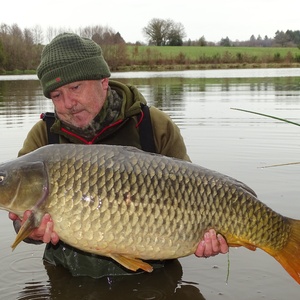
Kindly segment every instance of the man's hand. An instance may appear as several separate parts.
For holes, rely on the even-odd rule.
[[[32,233],[27,237],[30,239],[37,241],[41,241],[45,243],[49,243],[50,242],[54,245],[58,244],[59,239],[58,235],[53,231],[54,224],[49,214],[45,214],[42,219],[40,226],[32,231]],[[9,218],[18,224],[14,226],[18,228],[17,230],[19,230],[20,226],[23,225],[29,216],[31,212],[28,210],[24,212],[24,214],[22,220],[16,215],[12,213],[9,213]]]
[[[203,257],[208,258],[206,257],[214,256],[221,253],[224,254],[228,252],[228,246],[226,241],[222,235],[220,234],[217,235],[214,229],[210,229],[209,231],[204,234],[204,238],[199,244],[196,250],[195,255],[199,257]]]

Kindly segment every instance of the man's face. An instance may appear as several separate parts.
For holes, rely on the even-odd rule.
[[[51,92],[50,96],[54,104],[56,113],[60,120],[76,127],[83,128],[87,127],[90,123],[101,110],[106,99],[108,86],[108,78],[98,80],[93,80],[79,81],[67,84]]]

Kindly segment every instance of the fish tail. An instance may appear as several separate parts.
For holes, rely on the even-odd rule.
[[[291,225],[291,232],[290,236],[286,245],[283,249],[276,253],[272,254],[277,261],[281,264],[290,275],[292,277],[300,284],[300,220],[288,219]]]

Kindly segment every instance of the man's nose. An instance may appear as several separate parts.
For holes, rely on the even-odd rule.
[[[73,108],[76,104],[76,99],[69,94],[67,93],[65,93],[64,98],[64,102],[65,108],[69,109]]]

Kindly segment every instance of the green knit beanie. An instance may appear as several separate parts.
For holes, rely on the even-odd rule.
[[[43,49],[40,64],[37,69],[37,75],[42,85],[44,95],[48,98],[50,98],[50,92],[66,84],[77,81],[86,80],[95,80],[110,77],[110,71],[108,66],[102,55],[101,47],[92,40],[86,38],[82,38],[75,34],[71,33],[64,33],[57,36]]]

